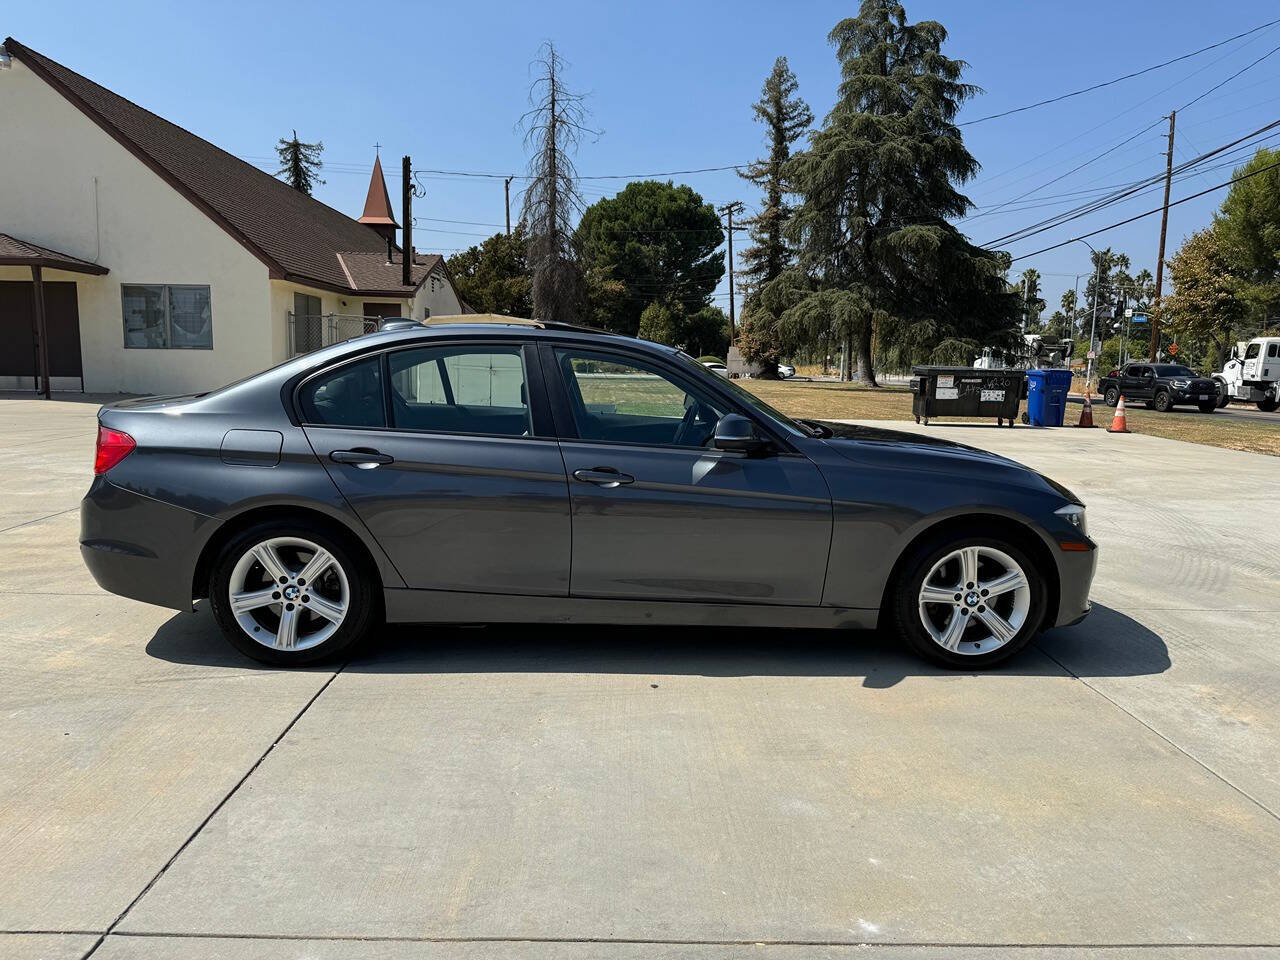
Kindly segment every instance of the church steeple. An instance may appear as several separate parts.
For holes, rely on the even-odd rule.
[[[390,244],[394,243],[397,224],[392,213],[391,204],[380,162],[380,157],[376,156],[363,213],[358,222],[369,225]]]

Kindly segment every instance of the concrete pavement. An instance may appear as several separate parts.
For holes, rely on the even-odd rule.
[[[94,405],[0,399],[0,638],[7,649],[0,718],[0,958],[70,957],[431,958],[887,958],[1280,957],[1280,576],[1276,553],[1241,549],[1279,521],[1280,460],[1134,435],[950,425],[900,426],[1005,452],[1065,482],[1089,503],[1091,531],[1103,546],[1093,616],[1078,628],[1054,631],[1000,672],[974,676],[937,671],[901,654],[886,638],[805,632],[399,628],[343,670],[273,671],[243,661],[217,635],[206,611],[178,614],[104,595],[86,574],[76,552],[76,502],[89,481]]]

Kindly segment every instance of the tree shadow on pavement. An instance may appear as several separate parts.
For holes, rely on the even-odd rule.
[[[865,687],[890,688],[908,676],[955,676],[958,672],[939,669],[903,651],[887,633],[714,627],[679,628],[497,624],[486,626],[393,625],[379,631],[367,648],[345,666],[346,673],[589,673],[729,677],[754,676],[857,677]],[[1147,675],[1163,672],[1171,665],[1163,638],[1130,617],[1097,604],[1092,615],[1078,626],[1049,631],[1009,662],[987,673],[998,675],[1059,677],[1068,672],[1083,677]],[[161,626],[146,647],[148,655],[167,662],[242,670],[255,665],[225,642],[204,603],[196,613],[179,613]],[[305,669],[330,671],[332,664]]]

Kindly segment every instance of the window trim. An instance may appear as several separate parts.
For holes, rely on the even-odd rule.
[[[545,341],[541,342],[540,356],[551,402],[557,437],[562,441],[594,445],[676,451],[695,451],[703,455],[723,455],[738,458],[743,455],[709,446],[693,446],[584,438],[579,435],[566,384],[556,356],[557,350],[616,357],[629,364],[651,367],[689,392],[692,378],[685,375],[684,371],[649,353],[632,352],[611,346],[564,340]],[[716,385],[699,383],[694,385],[698,392],[709,394],[717,400],[726,413],[736,413],[749,419],[764,436],[773,442],[775,456],[795,455],[802,456],[789,441]]]
[[[212,291],[212,284],[128,282],[121,281],[120,286],[120,295],[122,326],[121,326],[123,349],[130,350],[214,350]],[[124,310],[124,291],[126,287],[141,287],[160,288],[163,292],[165,333],[167,342],[163,346],[131,345],[128,341],[127,319]],[[199,289],[208,291],[208,298],[210,318],[209,322],[210,328],[208,345],[177,345],[173,343],[169,289]]]

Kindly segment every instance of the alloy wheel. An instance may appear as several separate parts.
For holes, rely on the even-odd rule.
[[[937,561],[923,580],[918,599],[919,617],[926,631],[939,646],[950,652],[966,655],[988,654],[1011,642],[1025,624],[1031,605],[1031,588],[1026,572],[1011,556],[993,547],[975,545],[957,548]]]
[[[351,601],[350,586],[345,571],[332,553],[312,541],[295,537],[274,537],[255,544],[242,554],[231,573],[228,590],[231,613],[246,635],[263,646],[281,651],[301,651],[317,646],[332,637],[346,619]]]

